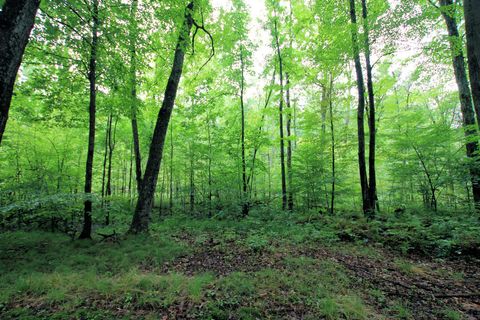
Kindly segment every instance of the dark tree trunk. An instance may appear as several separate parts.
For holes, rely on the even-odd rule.
[[[163,198],[165,187],[166,174],[166,170],[163,170],[162,179],[161,189],[160,193],[159,210],[159,215],[160,219],[162,217],[163,205]]]
[[[280,45],[279,41],[279,37],[276,17],[275,16],[274,25],[274,32],[276,44],[279,63],[280,90],[279,116],[279,122],[280,144],[280,149],[281,171],[282,200],[282,209],[285,210],[287,209],[287,191],[286,180],[285,157],[284,135],[283,120],[283,105],[284,103],[283,98],[284,94],[283,79],[283,64]]]
[[[174,152],[173,137],[173,124],[171,124],[170,127],[170,169],[169,194],[169,208],[171,212],[173,209],[173,156]]]
[[[130,45],[130,70],[131,92],[131,121],[135,161],[135,170],[137,187],[137,191],[139,192],[142,179],[141,157],[137,118],[137,96],[136,87],[137,83],[136,73],[137,69],[136,58],[136,43],[138,31],[136,16],[138,5],[138,0],[132,0],[131,6]]]
[[[212,163],[212,149],[211,128],[211,124],[210,115],[211,114],[207,113],[207,129],[208,151],[208,155],[209,153],[207,165],[208,163],[208,170],[207,168],[208,174],[208,216],[211,217],[212,215],[212,169],[211,171]]]
[[[244,84],[245,80],[244,75],[245,67],[243,53],[243,47],[241,47],[240,50],[241,75],[240,88],[240,96],[241,118],[241,150],[242,172],[242,216],[247,216],[249,212],[249,203],[247,185],[246,163],[245,154],[245,120],[244,97]]]
[[[293,110],[291,104],[290,85],[290,81],[289,74],[287,71],[286,76],[286,81],[287,89],[286,93],[287,113],[287,121],[286,125],[287,135],[287,168],[288,174],[287,178],[288,182],[287,205],[289,211],[293,211],[294,205],[293,180],[292,157],[292,136],[291,131]],[[293,10],[292,1],[290,0],[289,3],[289,7],[290,11],[289,16],[289,34],[290,38],[289,47],[291,50],[294,36],[293,31]]]
[[[90,58],[89,65],[89,72],[88,76],[89,80],[90,88],[89,117],[89,129],[88,148],[86,165],[85,184],[84,192],[87,198],[84,203],[84,219],[83,228],[79,238],[82,239],[86,239],[91,238],[92,219],[91,215],[92,211],[92,201],[90,197],[92,190],[93,164],[94,156],[95,134],[96,101],[96,66],[97,52],[98,30],[99,21],[98,18],[98,0],[93,0],[92,13],[93,24],[92,25],[92,37]]]
[[[356,13],[355,6],[355,0],[350,0],[350,15],[352,26],[352,42],[356,75],[357,79],[358,99],[357,121],[358,133],[358,156],[360,181],[362,196],[363,211],[366,214],[371,211],[368,200],[368,186],[365,156],[365,135],[364,122],[365,100],[365,89],[360,59],[358,39],[358,34]]]
[[[35,17],[41,0],[6,0],[0,12],[0,145],[1,143],[6,126],[16,78],[31,31],[34,25]]]
[[[112,131],[112,126],[113,116],[111,116],[110,128],[110,132],[108,142],[108,166],[107,175],[106,192],[106,196],[108,197],[112,195],[111,179],[112,171],[112,160],[116,142],[116,129],[118,121],[118,116],[115,120],[115,123],[113,127],[113,134]]]
[[[467,52],[471,89],[475,112],[477,116],[477,122],[480,126],[480,0],[464,0],[464,6],[465,26],[466,32]]]
[[[108,141],[108,168],[107,172],[106,193],[106,211],[105,224],[108,225],[110,224],[110,198],[112,194],[112,186],[111,188],[112,180],[112,162],[113,154],[116,142],[116,130],[118,121],[118,117],[116,117],[115,122],[113,129],[113,134],[112,131],[112,127],[113,115],[110,115],[110,131]]]
[[[293,211],[294,205],[294,200],[292,184],[293,184],[292,158],[292,151],[291,130],[291,126],[292,112],[290,94],[290,81],[288,71],[286,74],[286,95],[287,111],[288,109],[287,116],[286,126],[287,134],[287,175],[288,183],[287,202],[287,206],[289,211]]]
[[[369,149],[368,196],[368,210],[369,208],[368,216],[373,219],[375,215],[375,209],[377,206],[376,174],[375,164],[376,150],[376,127],[375,104],[375,100],[373,87],[372,70],[372,66],[370,58],[370,48],[369,33],[368,14],[366,0],[362,0],[362,15],[365,35],[364,37],[365,53],[367,77],[367,86],[369,106],[369,116],[368,120],[369,130]]]
[[[185,12],[185,19],[179,35],[172,68],[165,91],[164,100],[159,112],[150,147],[148,160],[140,190],[135,211],[130,228],[130,233],[136,233],[147,232],[149,227],[150,217],[157,180],[162,158],[164,144],[170,118],[173,108],[180,80],[182,74],[186,47],[189,45],[190,33],[193,23],[193,2],[189,2]]]
[[[480,204],[480,191],[479,176],[480,176],[478,160],[476,160],[476,156],[478,149],[477,139],[473,138],[477,133],[475,122],[475,116],[467,76],[463,51],[457,44],[460,40],[457,23],[454,16],[450,15],[446,7],[453,6],[453,0],[440,0],[440,8],[447,27],[452,55],[454,72],[459,94],[464,131],[466,139],[466,154],[468,158],[473,159],[470,170],[473,198],[477,208]],[[480,32],[480,27],[478,31]]]
[[[101,191],[102,203],[102,207],[104,203],[105,191],[106,174],[107,170],[108,152],[108,143],[111,132],[111,124],[112,118],[111,114],[110,114],[107,119],[107,126],[105,136],[105,141],[104,156],[103,160],[102,181],[102,187]]]
[[[331,184],[331,188],[330,211],[331,216],[334,214],[335,194],[336,173],[335,170],[335,137],[334,133],[333,110],[333,102],[332,98],[333,92],[333,75],[330,76],[329,100],[329,113],[330,119],[331,141],[331,167],[332,173],[331,180],[332,178]]]
[[[128,190],[130,202],[132,199],[132,183],[133,165],[133,142],[130,149],[130,152],[129,173],[128,186]]]
[[[195,209],[195,170],[194,166],[195,162],[195,156],[193,142],[190,145],[190,175],[189,179],[190,185],[190,202],[189,200],[190,208],[190,212],[193,213]]]

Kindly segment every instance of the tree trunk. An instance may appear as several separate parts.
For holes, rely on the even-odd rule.
[[[193,23],[193,9],[194,5],[192,0],[188,5],[186,9],[184,22],[180,32],[177,44],[172,68],[165,91],[164,100],[159,112],[150,147],[148,160],[140,190],[135,211],[130,228],[130,233],[139,233],[148,231],[150,217],[157,180],[162,158],[164,144],[169,122],[173,108],[180,80],[182,74],[186,47],[188,46],[190,38],[190,33]]]
[[[461,42],[459,35],[457,23],[454,16],[450,14],[447,7],[453,6],[453,0],[440,0],[440,4],[441,12],[446,24],[449,36],[450,47],[452,54],[454,73],[458,89],[465,137],[466,137],[466,154],[468,158],[473,160],[470,166],[470,173],[472,184],[472,188],[473,198],[477,208],[480,204],[480,192],[478,160],[476,160],[476,156],[478,149],[477,139],[473,137],[477,134],[475,123],[475,116],[467,76],[464,57],[462,47],[457,44]]]
[[[190,193],[189,191],[190,199],[189,203],[190,205],[190,212],[193,213],[195,208],[195,170],[194,166],[195,162],[195,156],[194,152],[193,141],[190,145],[190,174],[189,178],[190,186]]]
[[[294,200],[292,184],[293,180],[292,161],[292,151],[291,130],[291,126],[292,112],[290,94],[290,84],[289,75],[287,71],[286,76],[286,95],[287,111],[288,109],[287,116],[286,126],[287,134],[287,175],[288,183],[287,202],[287,206],[289,211],[293,211],[294,205]]]
[[[240,96],[241,118],[241,150],[242,172],[242,216],[244,217],[248,215],[249,211],[249,203],[247,185],[246,163],[245,154],[245,120],[244,97],[244,86],[245,80],[244,75],[245,67],[243,53],[243,47],[241,47],[240,50],[241,77],[240,86]]]
[[[107,119],[107,126],[105,136],[105,141],[104,156],[103,160],[102,181],[101,193],[102,203],[102,207],[104,203],[105,191],[106,174],[107,170],[108,152],[108,145],[109,137],[111,133],[111,122],[112,118],[110,113]]]
[[[366,168],[365,153],[365,135],[364,122],[365,100],[365,90],[359,51],[358,36],[357,21],[355,7],[355,0],[350,0],[350,15],[352,27],[352,43],[357,81],[358,97],[357,123],[358,131],[358,156],[360,181],[362,196],[363,211],[367,215],[371,211],[368,199],[368,184]]]
[[[92,15],[93,22],[92,29],[92,37],[90,58],[89,65],[89,72],[88,76],[89,80],[90,88],[89,117],[89,129],[88,148],[86,165],[85,184],[84,192],[87,198],[84,203],[84,219],[83,228],[79,238],[82,239],[86,239],[91,238],[92,216],[91,218],[92,208],[92,201],[90,197],[92,189],[93,165],[94,156],[95,134],[96,101],[96,68],[98,32],[98,27],[99,23],[98,16],[98,0],[93,0]]]
[[[31,31],[34,25],[35,17],[41,0],[6,0],[0,12],[0,145],[1,143],[6,126],[16,78]]]
[[[173,124],[171,124],[170,127],[170,169],[169,194],[169,205],[170,213],[173,209],[173,156],[174,152],[173,137]]]
[[[115,123],[113,127],[113,134],[112,131],[112,126],[113,116],[111,116],[110,128],[110,132],[108,142],[108,166],[107,175],[106,192],[106,196],[108,197],[112,195],[111,181],[112,167],[112,160],[116,142],[116,131],[118,120],[118,116],[115,120]]]
[[[207,110],[207,129],[208,151],[208,155],[209,153],[207,165],[208,163],[208,201],[208,217],[212,217],[212,169],[211,171],[212,163],[212,150],[211,129],[210,115]]]
[[[163,198],[165,187],[166,174],[166,170],[163,170],[162,179],[161,189],[160,193],[159,210],[159,218],[163,217],[162,216],[163,206]]]
[[[133,142],[131,145],[130,152],[129,170],[128,189],[129,199],[131,202],[132,198],[132,182],[133,164]]]
[[[369,210],[368,214],[369,218],[374,218],[375,214],[375,209],[377,206],[376,173],[375,165],[376,149],[376,127],[375,104],[375,100],[373,86],[372,68],[370,56],[370,46],[369,33],[368,14],[366,0],[362,0],[362,15],[365,35],[364,38],[365,54],[367,77],[367,85],[369,108],[368,120],[369,130],[369,145],[368,188],[368,200]]]
[[[118,121],[118,117],[116,117],[115,122],[113,129],[113,134],[112,132],[112,128],[113,115],[110,116],[110,132],[108,142],[108,168],[107,172],[106,193],[107,198],[106,203],[106,212],[105,225],[110,225],[110,207],[109,209],[110,198],[112,194],[112,189],[111,185],[112,177],[112,162],[113,154],[116,142],[116,130]]]
[[[279,122],[280,144],[280,149],[281,171],[281,176],[282,198],[282,210],[286,210],[287,206],[287,194],[285,162],[285,152],[284,139],[283,116],[283,97],[284,93],[283,82],[283,65],[280,45],[279,40],[278,30],[276,17],[275,16],[274,25],[274,32],[276,44],[279,63],[280,90],[279,116]]]
[[[334,133],[333,110],[333,103],[332,99],[333,89],[333,75],[330,75],[329,101],[329,113],[330,119],[331,141],[331,167],[332,173],[331,180],[332,178],[331,185],[331,189],[330,210],[330,214],[333,215],[334,213],[335,187],[335,182],[336,177],[335,166],[335,137]]]
[[[477,122],[480,126],[480,0],[464,0],[464,11],[466,35],[468,64],[471,88],[475,112],[477,116]]]
[[[137,101],[138,103],[136,88],[137,81],[136,74],[136,42],[138,34],[138,30],[136,16],[138,5],[138,0],[132,0],[131,6],[130,37],[130,70],[131,92],[131,122],[132,130],[135,161],[135,170],[137,186],[137,191],[139,192],[142,179],[141,157],[137,118]]]

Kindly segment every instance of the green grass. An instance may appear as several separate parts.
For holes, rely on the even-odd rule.
[[[213,298],[208,305],[209,316],[215,319],[227,319],[239,317],[241,319],[270,318],[284,318],[288,316],[290,309],[295,310],[305,319],[316,319],[320,316],[330,319],[366,319],[372,316],[372,312],[356,294],[349,289],[349,279],[340,265],[331,262],[302,258],[288,258],[286,264],[290,267],[286,270],[266,269],[250,274],[239,272],[231,274],[219,280],[215,285],[215,291],[209,293]]]
[[[413,319],[414,314],[403,301],[389,301],[383,291],[377,288],[361,289],[343,265],[327,257],[305,256],[301,253],[323,247],[346,256],[369,258],[376,260],[385,259],[377,247],[388,246],[390,242],[413,248],[428,233],[435,243],[446,231],[450,236],[456,234],[436,224],[430,230],[418,220],[410,221],[392,218],[380,229],[378,220],[369,224],[361,217],[326,217],[319,219],[314,215],[264,212],[252,210],[251,215],[245,219],[208,219],[179,215],[170,216],[152,224],[149,236],[126,237],[117,242],[75,241],[64,235],[41,232],[9,232],[0,235],[0,319],[143,319],[174,318],[183,312],[196,319],[282,319],[293,315],[307,319]],[[214,270],[191,271],[184,273],[175,267],[185,263],[188,256],[206,248],[224,254],[225,264],[234,263],[238,252],[254,257],[271,259],[271,264],[261,264],[247,272],[242,268],[217,275]],[[393,262],[396,268],[408,276],[415,276],[425,271],[400,255]],[[454,310],[438,310],[439,316],[449,319],[461,319],[462,314]],[[386,306],[380,311],[370,305],[371,301]],[[108,229],[123,230],[114,225]],[[420,235],[412,235],[420,230]]]

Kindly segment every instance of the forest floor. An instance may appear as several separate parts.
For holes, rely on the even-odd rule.
[[[66,235],[42,232],[9,232],[0,234],[0,319],[480,319],[480,260],[466,256],[439,259],[413,253],[402,254],[381,244],[362,241],[332,241],[329,231],[319,230],[318,234],[312,233],[314,222],[298,220],[282,223],[251,218],[246,221],[199,219],[183,216],[167,218],[153,225],[149,236],[99,238],[92,241],[71,241]]]

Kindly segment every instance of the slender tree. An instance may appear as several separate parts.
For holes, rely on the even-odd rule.
[[[113,153],[115,148],[116,142],[116,132],[118,121],[118,115],[115,119],[115,122],[113,126],[113,131],[112,128],[113,115],[110,115],[110,132],[108,136],[108,168],[107,172],[106,191],[107,202],[105,224],[109,226],[110,220],[110,211],[109,204],[110,198],[112,194],[112,163]]]
[[[180,80],[182,74],[186,49],[190,41],[190,34],[194,21],[193,16],[194,2],[192,1],[187,6],[185,13],[183,24],[181,28],[175,51],[172,69],[166,86],[164,98],[162,106],[159,112],[153,135],[146,167],[142,181],[140,191],[130,229],[130,233],[139,233],[148,231],[150,217],[157,180],[162,158],[164,144],[169,122],[172,112]]]
[[[376,208],[378,207],[377,199],[376,180],[376,169],[375,165],[376,151],[376,124],[375,103],[375,99],[373,86],[371,57],[370,49],[369,28],[368,13],[366,0],[362,0],[362,13],[364,32],[364,40],[365,54],[367,78],[368,105],[369,109],[368,117],[369,135],[369,155],[368,162],[369,160],[368,171],[368,198],[369,216],[374,217]]]
[[[31,31],[34,25],[35,17],[41,0],[6,0],[3,5],[0,12],[0,145],[2,141],[7,122],[16,78]]]
[[[241,44],[240,49],[240,64],[241,68],[240,73],[241,73],[240,82],[240,97],[241,119],[241,150],[242,172],[242,216],[247,216],[249,211],[249,205],[247,183],[246,163],[245,150],[245,111],[244,100],[245,78],[245,65],[243,47]]]
[[[88,72],[89,88],[90,95],[89,102],[89,124],[88,147],[85,178],[85,185],[84,190],[86,197],[84,204],[84,217],[83,228],[79,238],[82,239],[86,239],[91,238],[92,220],[92,200],[90,197],[92,190],[93,167],[95,140],[96,105],[96,96],[97,90],[96,86],[97,72],[97,57],[98,35],[99,21],[98,10],[99,0],[92,0],[92,34]]]
[[[292,211],[294,206],[294,200],[292,184],[293,184],[292,156],[292,138],[291,140],[292,135],[291,131],[292,117],[292,111],[290,93],[290,83],[289,74],[287,71],[286,76],[286,94],[287,116],[286,126],[287,136],[287,178],[288,182],[287,203],[287,207],[289,211]]]
[[[137,78],[136,74],[137,70],[136,44],[138,35],[137,13],[138,7],[138,0],[132,0],[131,4],[130,21],[130,35],[129,39],[130,51],[130,75],[131,109],[131,121],[133,144],[135,159],[135,170],[137,186],[137,190],[139,192],[142,178],[141,157],[138,128],[137,117],[137,107],[138,103],[137,94]]]
[[[440,0],[440,10],[446,24],[449,37],[449,41],[455,78],[458,89],[462,118],[466,140],[466,156],[474,161],[470,167],[470,171],[472,186],[473,199],[477,206],[480,205],[480,187],[479,180],[480,174],[476,157],[478,150],[478,144],[475,137],[477,133],[475,122],[475,117],[465,65],[465,61],[461,41],[455,16],[454,5],[452,0]]]
[[[477,122],[480,126],[480,0],[464,0],[464,6],[465,26],[466,32],[467,52],[469,72],[471,88],[475,112],[477,116]]]
[[[330,77],[329,96],[329,115],[330,119],[331,141],[331,188],[330,211],[331,216],[334,214],[335,196],[336,173],[335,164],[335,134],[334,130],[333,111],[333,76],[331,73]]]
[[[112,115],[111,112],[107,119],[107,126],[105,136],[105,142],[103,163],[102,176],[102,188],[101,192],[102,202],[102,207],[104,203],[105,192],[107,167],[108,157],[108,151],[109,141],[111,133],[112,119]]]
[[[365,134],[364,123],[365,101],[365,89],[362,68],[360,59],[360,55],[358,39],[358,30],[355,4],[355,0],[349,0],[350,8],[351,31],[354,60],[357,82],[358,98],[357,121],[358,153],[358,158],[362,199],[364,213],[368,215],[371,211],[370,204],[368,200],[368,185],[365,155]]]
[[[281,175],[282,199],[282,209],[286,211],[287,205],[287,189],[286,180],[285,157],[285,152],[284,129],[283,119],[284,97],[283,72],[283,63],[282,56],[279,39],[279,35],[277,17],[276,15],[274,18],[274,34],[279,67],[280,90],[279,107],[279,122],[280,144]]]
[[[173,124],[174,123],[170,124],[170,161],[169,176],[170,174],[169,181],[169,208],[171,212],[173,209],[173,157],[174,153],[173,134]]]

